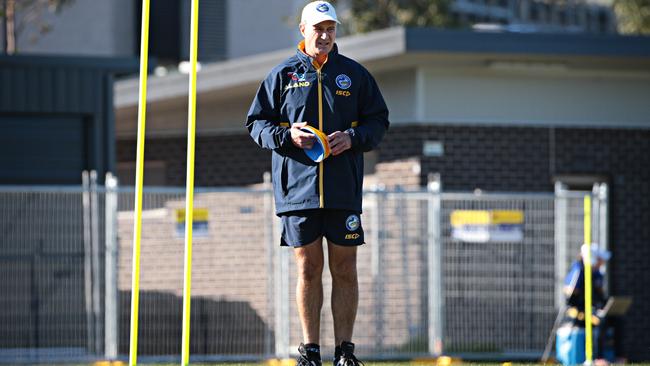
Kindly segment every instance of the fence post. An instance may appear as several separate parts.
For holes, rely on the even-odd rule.
[[[102,335],[101,312],[101,296],[100,292],[101,288],[99,241],[99,204],[97,188],[97,172],[94,170],[90,170],[90,192],[91,226],[92,278],[93,315],[94,323],[94,354],[100,354],[102,350]]]
[[[274,250],[275,248],[273,244],[274,240],[273,215],[274,217],[271,175],[268,171],[263,174],[264,191],[263,196],[264,217],[263,218],[265,226],[265,242],[267,253],[267,306],[270,323],[271,315],[277,316],[277,308],[274,312],[274,287],[277,280],[274,276]],[[269,325],[265,335],[265,357],[275,354],[271,328]],[[276,332],[277,335],[277,327]]]
[[[444,299],[442,273],[442,262],[441,218],[441,181],[439,173],[429,174],[427,189],[429,191],[428,206],[428,254],[427,258],[428,264],[428,350],[430,355],[435,356],[441,355],[443,351],[444,313],[445,300]]]
[[[412,316],[413,291],[412,291],[409,260],[409,241],[408,234],[409,230],[408,223],[408,201],[407,196],[401,186],[397,185],[394,191],[399,194],[398,198],[396,200],[396,216],[400,221],[399,229],[400,231],[400,245],[402,260],[402,274],[406,305],[406,321],[408,328],[409,337],[414,336],[416,331],[414,328]]]
[[[289,258],[289,251],[284,248],[279,247],[277,240],[279,227],[279,223],[274,213],[273,206],[273,192],[271,184],[271,177],[269,173],[265,173],[264,178],[267,187],[269,188],[266,194],[265,202],[269,202],[270,211],[268,215],[270,237],[268,238],[269,254],[271,257],[275,257],[274,266],[269,266],[269,268],[274,268],[274,283],[275,289],[274,293],[275,307],[275,357],[279,359],[289,359],[290,327],[289,311],[290,303]]]
[[[383,211],[384,189],[381,185],[374,188],[375,204],[375,213],[373,216],[373,229],[371,265],[371,270],[374,287],[375,321],[375,348],[376,352],[380,352],[383,348],[384,330],[384,287],[383,268],[382,264],[383,260],[383,233],[384,225],[382,215]]]
[[[592,217],[591,215],[592,228],[591,235],[592,241],[590,242],[598,244],[599,249],[603,247],[600,237],[600,231],[599,227],[600,221],[599,222],[601,206],[600,205],[600,198],[599,194],[600,188],[600,183],[594,183],[592,187]]]
[[[94,340],[93,341],[94,330],[92,299],[92,270],[91,217],[90,190],[90,181],[89,172],[84,170],[82,173],[82,191],[83,226],[84,260],[84,293],[85,301],[86,323],[86,347],[89,352],[93,350]]]
[[[600,183],[596,196],[599,202],[599,215],[597,218],[599,234],[600,244],[600,249],[610,250],[608,239],[609,226],[608,217],[608,197],[609,195],[607,183]],[[605,263],[603,268],[604,272],[607,277],[607,281],[605,281],[606,289],[607,293],[609,293],[609,272],[607,269],[607,263]]]
[[[599,223],[599,227],[600,233],[599,235],[603,249],[609,250],[608,233],[609,229],[608,214],[608,204],[609,192],[607,183],[601,183],[599,189],[598,196],[600,204],[600,215],[598,219]]]
[[[117,287],[117,258],[118,254],[117,237],[117,213],[118,205],[117,196],[118,180],[112,173],[108,172],[105,179],[105,288],[105,320],[104,355],[107,360],[116,360],[118,356],[118,307],[119,295]]]
[[[567,263],[566,263],[568,243],[567,236],[568,204],[566,194],[566,186],[559,181],[556,181],[554,190],[555,194],[554,226],[555,228],[555,309],[563,309],[565,301],[562,287],[563,287],[564,276],[567,272]]]
[[[278,309],[278,315],[276,319],[276,353],[278,358],[283,359],[289,358],[290,327],[289,310],[290,303],[289,278],[289,251],[282,248],[276,247],[275,251],[280,259],[276,263],[276,278],[279,279],[276,283],[276,309]]]

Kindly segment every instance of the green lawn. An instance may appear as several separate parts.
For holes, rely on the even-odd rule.
[[[423,366],[428,365],[435,366],[435,363],[409,362],[365,362],[365,366]],[[269,363],[191,363],[190,366],[269,366]],[[64,365],[60,364],[39,364],[33,366],[128,366],[128,362],[120,363],[117,362],[113,363],[106,363],[84,364],[71,365],[69,364]],[[452,363],[452,366],[505,366],[502,363]],[[506,366],[542,366],[542,363],[508,363]],[[177,366],[179,363],[159,363],[155,364],[151,363],[140,363],[140,365],[155,366]],[[650,363],[635,363],[633,364],[625,364],[631,366],[650,366]],[[324,361],[323,366],[331,366],[330,362]]]

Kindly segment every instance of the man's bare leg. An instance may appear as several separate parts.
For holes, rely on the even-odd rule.
[[[328,241],[328,254],[329,266],[332,277],[332,289],[331,304],[333,316],[335,339],[335,345],[338,346],[344,341],[351,342],[358,305],[358,299],[359,295],[356,262],[357,246],[352,247],[337,245]]]
[[[296,299],[298,310],[303,332],[303,342],[306,344],[319,344],[320,328],[320,314],[323,302],[322,272],[324,264],[322,237],[307,245],[294,249],[294,251],[297,267],[297,280]]]

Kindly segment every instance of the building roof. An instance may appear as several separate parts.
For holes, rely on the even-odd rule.
[[[650,69],[650,37],[580,34],[544,34],[456,31],[427,28],[412,28],[396,27],[370,33],[340,38],[337,42],[342,53],[362,63],[373,72],[389,71],[426,64],[458,62],[481,64],[497,62],[531,62],[579,68],[602,69],[613,71],[631,71],[647,73]],[[197,92],[231,97],[250,93],[266,75],[270,69],[293,53],[292,48],[204,65],[198,76]],[[150,103],[183,99],[187,98],[187,75],[176,72],[163,76],[150,76],[148,84],[148,99]],[[138,106],[138,78],[134,77],[116,82],[115,95],[115,105],[118,109]]]
[[[426,28],[407,28],[404,33],[407,51],[412,52],[452,52],[475,53],[520,54],[606,57],[623,58],[645,58],[650,62],[650,38],[637,36],[604,35],[569,33],[557,33],[553,34],[543,33],[480,32],[456,31],[442,31]]]
[[[83,68],[88,69],[102,69],[117,74],[131,74],[138,71],[138,62],[137,58],[117,57],[85,56],[86,55],[73,56],[30,54],[20,54],[18,55],[0,55],[0,65],[5,66],[17,66],[21,67],[28,66],[39,66],[71,68],[79,69]]]

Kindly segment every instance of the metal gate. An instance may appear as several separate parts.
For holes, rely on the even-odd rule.
[[[607,248],[607,186],[596,185],[593,192],[571,192],[558,185],[554,193],[442,193],[440,181],[432,180],[424,190],[410,191],[377,187],[365,191],[362,221],[368,244],[359,250],[360,299],[354,339],[361,357],[368,359],[403,359],[444,354],[476,359],[535,358],[541,356],[562,299],[561,282],[582,241],[583,223],[582,198],[587,194],[593,196],[593,241]],[[127,357],[130,292],[133,189],[117,187],[109,176],[106,188],[90,182],[84,187],[0,187],[0,271],[0,293],[4,311],[0,315],[0,363],[80,361],[78,360]],[[196,189],[194,206],[201,214],[195,221],[191,360],[257,360],[273,357],[287,357],[294,353],[301,334],[294,301],[295,271],[291,250],[279,248],[279,232],[269,185],[258,189],[240,188]],[[140,360],[177,360],[180,356],[183,237],[182,215],[184,191],[178,188],[146,188],[144,199],[141,282]],[[333,351],[333,335],[329,299],[331,284],[326,264],[324,278],[325,295],[321,332],[324,355]]]

